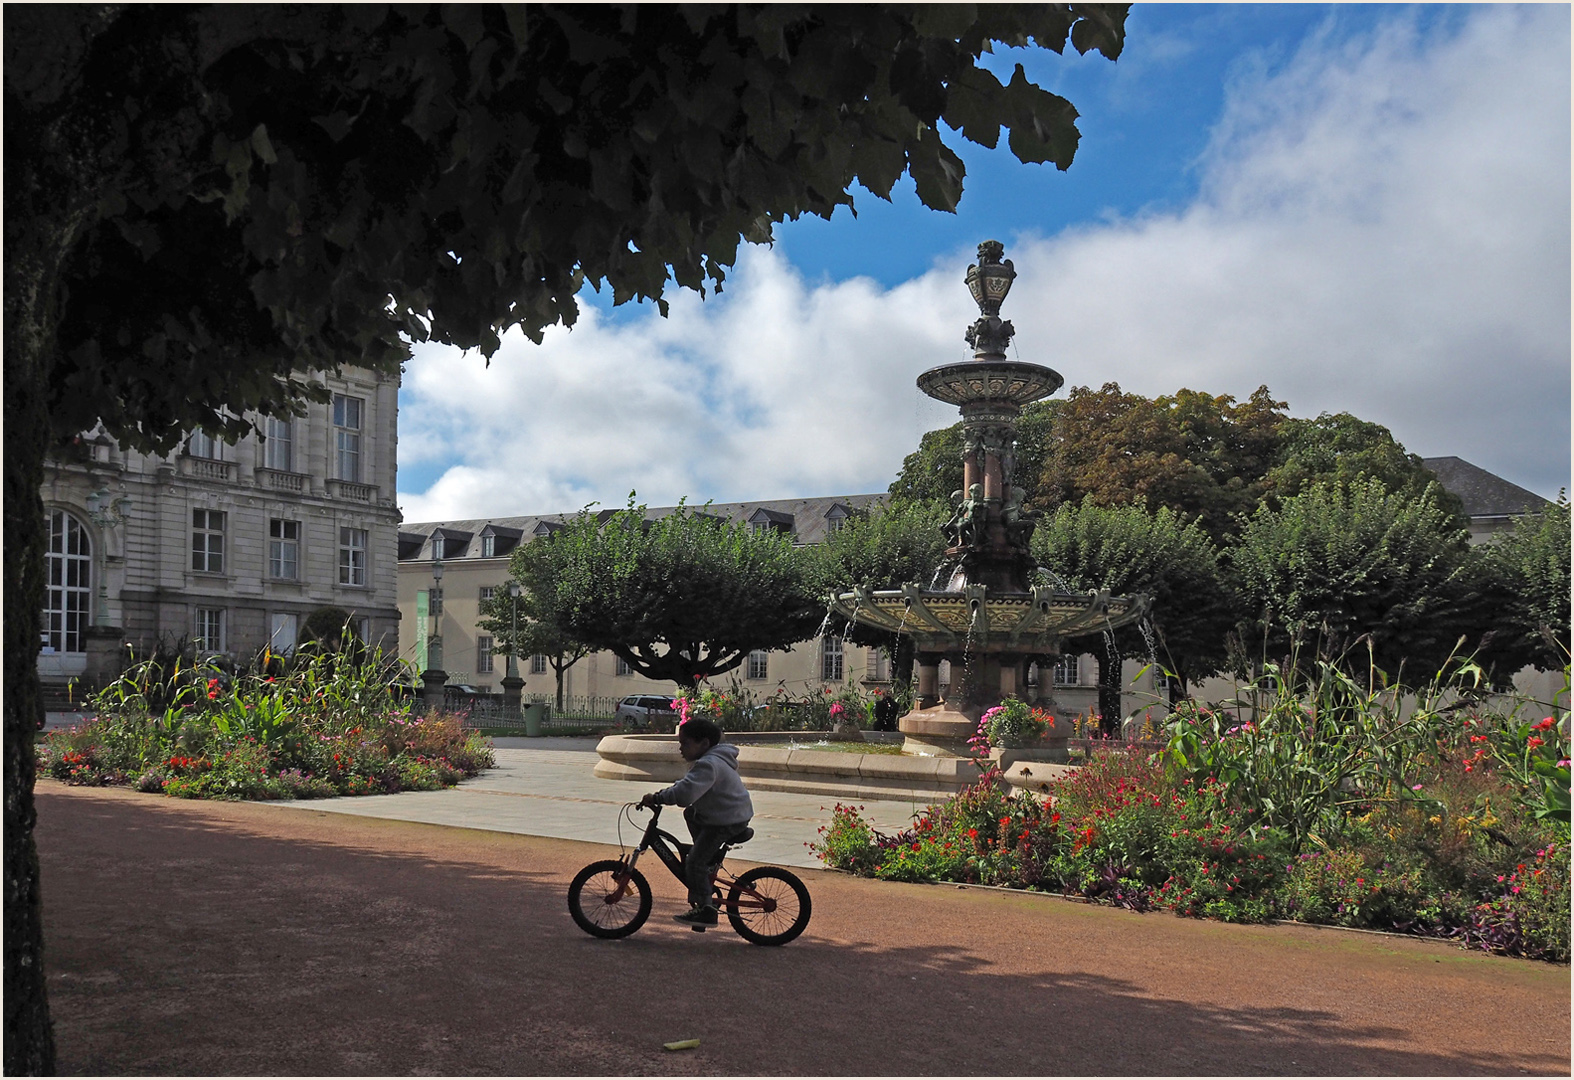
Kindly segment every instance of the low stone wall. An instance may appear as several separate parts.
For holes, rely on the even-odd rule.
[[[820,795],[845,800],[875,799],[926,802],[947,798],[979,780],[979,768],[971,759],[809,750],[795,747],[739,744],[739,771],[749,789]],[[682,777],[688,768],[678,751],[675,735],[610,735],[599,741],[595,777],[634,781],[650,785],[667,785]],[[1070,771],[1067,766],[1032,759],[1031,752],[1007,750],[993,755],[1002,766],[1004,779],[1013,787],[1041,794],[1040,787]],[[804,732],[748,733],[751,743],[802,740]]]

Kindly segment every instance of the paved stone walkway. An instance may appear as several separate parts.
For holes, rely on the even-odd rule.
[[[447,790],[268,804],[288,811],[309,810],[609,844],[621,842],[634,844],[648,818],[644,812],[634,812],[635,825],[622,818],[621,808],[657,786],[597,778],[591,774],[597,759],[594,737],[495,738],[497,767]],[[753,792],[755,838],[737,852],[740,859],[801,867],[821,866],[807,846],[831,819],[834,797],[758,791]],[[863,802],[864,817],[884,832],[906,828],[923,803],[885,800]],[[662,823],[681,838],[688,839],[680,814],[668,811]]]

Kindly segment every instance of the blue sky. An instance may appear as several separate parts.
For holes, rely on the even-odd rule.
[[[1122,58],[1003,49],[990,63],[1004,77],[1020,62],[1033,80],[1076,104],[1083,141],[1066,173],[950,137],[969,169],[957,215],[924,209],[905,180],[888,203],[855,188],[858,213],[783,224],[773,248],[746,248],[721,297],[673,293],[673,318],[660,321],[649,304],[617,307],[587,288],[583,321],[537,346],[512,338],[491,365],[429,346],[416,350],[401,395],[400,500],[410,521],[570,510],[590,501],[617,504],[634,488],[643,501],[774,498],[884,490],[921,433],[955,418],[912,388],[919,370],[961,356],[960,335],[971,314],[961,276],[979,239],[1004,240],[1021,276],[1004,312],[1019,326],[1018,355],[1056,366],[1073,386],[1113,380],[1148,395],[1189,387],[1244,396],[1264,381],[1299,415],[1345,410],[1386,424],[1417,454],[1457,454],[1551,497],[1569,476],[1569,9],[1356,5],[1134,6]]]

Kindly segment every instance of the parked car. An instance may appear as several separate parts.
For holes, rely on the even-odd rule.
[[[677,715],[672,706],[672,698],[668,696],[646,695],[632,695],[621,700],[614,713],[614,720],[621,725],[626,725],[640,731],[671,731],[675,726]]]

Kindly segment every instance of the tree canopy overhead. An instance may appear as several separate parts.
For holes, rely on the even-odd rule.
[[[927,207],[953,211],[963,191],[964,163],[941,137],[942,125],[991,148],[1004,128],[1019,160],[1069,166],[1078,143],[1074,106],[1016,73],[1004,85],[977,61],[997,43],[1120,54],[1126,5],[787,5],[77,6],[6,12],[8,196],[35,215],[47,301],[58,299],[58,354],[51,370],[50,414],[64,432],[106,420],[114,437],[163,449],[194,423],[237,434],[243,409],[281,410],[302,393],[302,372],[345,362],[387,367],[403,355],[407,338],[495,352],[502,331],[516,325],[537,342],[545,326],[574,323],[581,284],[610,287],[614,300],[663,299],[666,284],[719,289],[742,241],[769,242],[773,224],[806,213],[829,217],[857,182],[882,199],[907,174]]]

